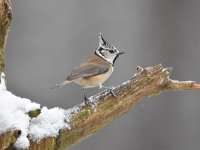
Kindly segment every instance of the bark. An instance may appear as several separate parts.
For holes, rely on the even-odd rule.
[[[0,73],[4,71],[4,65],[5,67],[4,60],[4,51],[7,39],[7,37],[9,30],[10,24],[12,19],[11,4],[10,0],[0,0]],[[0,136],[0,149],[4,149],[9,147],[10,145],[10,144],[15,142],[17,138],[21,133],[21,132],[17,130],[15,131],[8,131],[1,135]]]
[[[5,67],[4,58],[4,52],[7,39],[7,37],[9,30],[10,24],[12,19],[11,4],[10,0],[0,0],[0,72],[4,71],[4,65]]]
[[[172,68],[163,68],[161,64],[153,67],[148,67],[144,69],[140,67],[137,68],[137,73],[130,79],[117,87],[114,88],[113,91],[115,93],[115,97],[107,90],[97,94],[93,96],[95,104],[91,103],[84,105],[76,105],[79,107],[79,111],[75,113],[70,122],[71,129],[64,129],[59,131],[59,135],[56,137],[48,137],[38,142],[30,140],[30,145],[29,149],[34,150],[40,150],[38,149],[47,150],[51,150],[64,149],[69,147],[77,143],[98,131],[103,127],[123,114],[127,112],[130,108],[138,103],[142,98],[147,97],[153,96],[167,91],[192,90],[200,90],[200,85],[193,81],[183,81],[171,80],[169,77]],[[19,133],[19,131],[11,131],[11,133],[6,133],[6,135],[0,135],[0,143],[4,139],[3,144],[0,144],[0,149],[7,147],[8,149],[12,149],[12,145],[16,140],[16,132]],[[30,112],[31,116],[36,117],[40,113],[39,109],[34,111]],[[8,138],[10,140],[4,140]]]

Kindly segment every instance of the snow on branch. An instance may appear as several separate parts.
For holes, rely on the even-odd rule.
[[[29,123],[30,119],[31,119],[27,113],[33,110],[41,108],[40,107],[40,105],[30,101],[30,100],[23,98],[18,97],[14,95],[10,92],[6,90],[5,81],[5,77],[3,72],[1,75],[0,94],[0,134],[2,134],[6,132],[14,130],[18,130],[22,133],[15,143],[15,146],[24,148],[29,146],[29,141],[27,138]]]
[[[27,99],[21,98],[14,95],[10,92],[3,88],[0,89],[0,111],[0,133],[4,135],[9,132],[17,130],[20,134],[16,139],[16,141],[13,146],[17,149],[23,149],[28,148],[32,150],[41,149],[45,150],[47,149],[54,150],[67,148],[91,135],[99,130],[107,124],[128,111],[131,107],[139,102],[142,98],[156,95],[162,92],[176,90],[200,90],[200,85],[193,81],[177,81],[169,79],[169,75],[172,69],[168,68],[164,68],[160,65],[152,67],[148,67],[144,69],[140,67],[137,68],[137,72],[131,79],[114,88],[113,92],[115,93],[116,97],[114,97],[106,90],[89,98],[91,102],[85,106],[84,102],[72,108],[65,110],[61,108],[57,108],[48,109],[45,107],[41,108],[41,112],[31,119],[28,112],[40,109],[39,105]],[[0,87],[5,87],[2,81]],[[14,136],[17,134],[9,134],[9,136]],[[6,145],[11,147],[11,143]],[[4,81],[4,78],[0,79]],[[0,143],[0,149],[2,148]],[[1,135],[0,140],[1,142]]]

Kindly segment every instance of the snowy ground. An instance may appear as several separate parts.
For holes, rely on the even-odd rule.
[[[4,73],[1,74],[0,93],[0,134],[4,133],[10,130],[21,130],[21,134],[14,145],[17,149],[24,149],[28,147],[29,145],[29,141],[27,137],[28,134],[30,138],[35,141],[40,141],[42,138],[51,136],[52,137],[57,136],[59,132],[60,129],[66,128],[70,129],[70,125],[69,125],[72,114],[73,114],[78,111],[79,107],[75,107],[71,109],[66,110],[59,108],[55,108],[49,109],[45,107],[41,108],[41,112],[39,116],[36,117],[31,119],[28,115],[28,112],[32,110],[39,109],[40,105],[36,103],[32,102],[28,99],[19,97],[6,90],[5,81],[5,77]]]

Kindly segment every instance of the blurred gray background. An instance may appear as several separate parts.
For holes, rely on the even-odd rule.
[[[104,85],[109,86],[119,84],[131,77],[134,73],[137,65],[144,67],[161,63],[166,67],[173,66],[174,68],[171,78],[182,80],[195,80],[200,82],[200,0],[87,0],[23,0],[12,0],[14,16],[6,50],[6,73],[8,80],[8,89],[18,96],[26,97],[44,106],[53,107],[58,106],[66,109],[81,102],[83,100],[81,89],[78,85],[71,84],[60,89],[53,90],[49,89],[58,82],[62,81],[70,73],[71,69],[78,65],[84,58],[98,46],[98,40],[99,32],[102,32],[104,38],[120,50],[127,52],[117,60],[114,73]],[[138,105],[134,107],[125,115],[113,122],[91,137],[70,149],[71,150],[166,150],[200,150],[200,92],[196,91],[187,91],[185,92],[171,92],[163,94],[143,100],[143,109]],[[99,91],[98,89],[87,90],[87,96],[91,95]]]

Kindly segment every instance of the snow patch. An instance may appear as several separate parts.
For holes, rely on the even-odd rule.
[[[30,123],[29,132],[29,137],[34,141],[39,141],[42,139],[46,137],[55,137],[59,134],[59,130],[62,129],[67,128],[69,129],[70,127],[68,123],[66,122],[65,121],[65,114],[66,114],[64,109],[58,108],[47,109],[46,107],[43,107],[41,111],[40,115],[35,118],[32,119]]]
[[[1,72],[0,95],[0,135],[8,131],[15,130],[21,130],[21,135],[13,145],[18,149],[27,149],[30,145],[29,139],[27,137],[29,136],[30,139],[38,142],[43,139],[49,137],[55,137],[59,135],[59,131],[65,128],[71,130],[70,124],[72,117],[81,111],[85,111],[85,109],[81,109],[85,106],[84,102],[78,105],[66,110],[56,107],[57,108],[48,109],[47,107],[43,107],[40,114],[36,117],[31,119],[28,114],[28,112],[38,109],[40,109],[40,105],[36,103],[32,102],[28,99],[19,97],[6,90],[5,79],[5,74]],[[94,110],[98,102],[99,98],[102,93],[101,93],[91,97],[89,99],[93,107]],[[105,91],[104,94],[108,94]]]
[[[40,141],[43,138],[50,137],[54,137],[58,135],[60,129],[66,128],[70,129],[71,128],[69,123],[71,119],[79,110],[80,112],[80,108],[76,106],[70,109],[66,110],[60,108],[56,108],[48,109],[47,107],[43,107],[40,114],[36,117],[31,119],[28,114],[28,112],[38,109],[40,109],[40,105],[36,103],[32,102],[28,99],[19,97],[6,90],[5,81],[5,77],[4,73],[1,74],[0,93],[0,134],[2,134],[8,131],[14,130],[18,130],[22,131],[20,136],[14,144],[14,146],[18,149],[27,149],[30,145],[29,139],[26,137],[28,136],[32,139],[36,141]]]
[[[29,99],[18,97],[14,95],[10,92],[6,90],[5,81],[5,76],[3,72],[1,75],[0,94],[0,134],[2,134],[8,131],[13,130],[21,130],[21,134],[19,138],[17,140],[15,144],[16,148],[19,149],[23,149],[29,146],[29,142],[27,138],[29,124],[30,118],[27,113],[30,111],[41,108],[40,107],[40,105],[36,103],[30,101]]]
[[[29,129],[29,135],[30,139],[34,141],[39,142],[44,138],[49,137],[55,137],[59,135],[59,131],[66,128],[70,130],[71,128],[70,124],[71,120],[71,118],[81,110],[80,108],[84,105],[82,104],[78,105],[80,106],[75,106],[71,108],[66,110],[56,107],[57,108],[48,109],[45,107],[42,108],[40,115],[39,114],[36,118],[32,118]]]
[[[25,136],[20,136],[17,140],[14,145],[17,149],[27,149],[30,145],[30,143],[27,137],[24,135]]]
[[[5,75],[2,71],[1,76],[1,81],[0,79],[1,83],[0,86],[0,90],[5,91],[6,89],[5,76]]]

